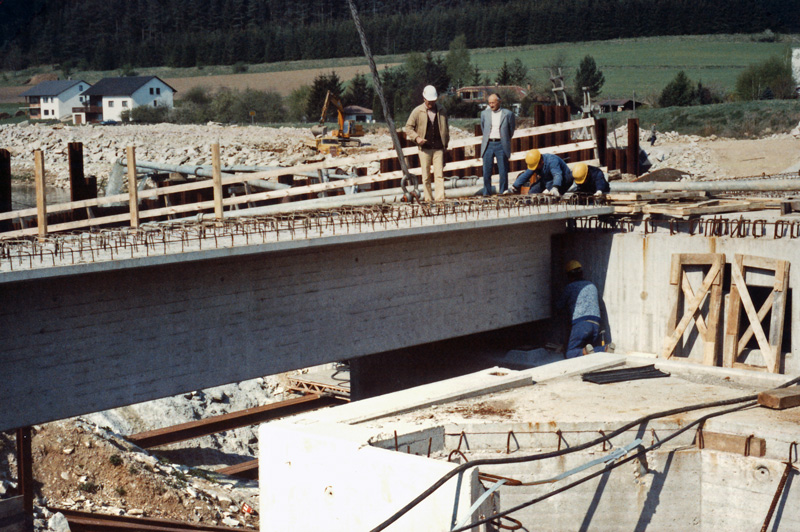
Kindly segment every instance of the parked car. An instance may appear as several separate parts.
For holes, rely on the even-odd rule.
[[[100,125],[118,125],[118,122],[115,120],[104,120],[100,122]]]

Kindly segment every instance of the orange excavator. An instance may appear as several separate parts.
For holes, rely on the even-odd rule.
[[[353,147],[357,147],[361,146],[361,141],[352,137],[359,137],[364,135],[363,127],[359,124],[352,120],[344,121],[344,109],[339,99],[332,93],[328,90],[324,103],[319,124],[312,127],[311,131],[315,138],[317,151],[322,152],[329,152],[332,146]],[[336,108],[338,117],[338,130],[332,132],[326,137],[328,127],[324,126],[330,104]]]

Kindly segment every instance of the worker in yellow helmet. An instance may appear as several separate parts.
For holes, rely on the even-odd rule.
[[[573,166],[572,170],[575,186],[572,191],[585,194],[591,194],[598,196],[610,192],[610,187],[603,172],[600,168],[581,162]]]
[[[556,304],[557,310],[565,310],[569,312],[571,319],[571,329],[565,358],[572,358],[585,354],[604,351],[613,352],[615,347],[613,343],[603,346],[600,331],[600,307],[597,287],[590,281],[584,279],[582,265],[576,260],[570,260],[565,267],[568,283]]]
[[[521,173],[509,189],[509,193],[516,194],[536,176],[530,189],[529,194],[542,193],[558,197],[566,193],[573,184],[573,176],[571,170],[561,158],[552,154],[542,154],[537,148],[527,151],[526,158],[527,170]]]

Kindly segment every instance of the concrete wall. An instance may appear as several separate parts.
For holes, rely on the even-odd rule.
[[[800,243],[791,239],[706,237],[660,233],[645,235],[639,232],[612,234],[593,232],[561,235],[554,241],[554,265],[573,258],[581,262],[588,277],[597,284],[604,304],[608,328],[619,349],[659,354],[665,336],[669,311],[669,276],[672,253],[725,253],[728,266],[733,260],[736,253],[772,258],[786,259],[791,263],[789,284],[791,304],[788,300],[784,327],[791,328],[791,347],[784,342],[784,374],[800,374],[800,306],[794,288],[800,286]],[[695,340],[695,335],[686,335],[691,350],[683,354],[695,360],[702,360],[702,340]],[[772,286],[772,277],[764,275],[748,275],[747,282],[757,286]],[[760,352],[754,351],[746,361],[750,364],[762,364]],[[726,309],[724,298],[720,316],[720,325],[724,329]],[[727,295],[730,282],[727,268],[723,295]],[[693,285],[697,288],[700,284],[700,272],[694,275]],[[724,336],[722,332],[718,341],[720,361]],[[558,271],[554,270],[556,283],[564,285]]]
[[[327,424],[299,427],[291,422],[262,424],[259,431],[260,451],[259,466],[261,528],[265,530],[324,530],[332,532],[367,531],[381,523],[456,466],[448,462],[431,460],[421,456],[372,447],[368,443],[372,432],[352,426]],[[467,510],[482,492],[476,468],[459,477],[454,477],[421,504],[386,529],[392,531],[446,531],[465,518]]]
[[[550,311],[550,236],[563,229],[563,221],[553,220],[534,223],[469,223],[469,230],[425,228],[390,234],[354,235],[253,246],[242,252],[224,249],[184,255],[71,267],[66,273],[34,271],[3,274],[0,284],[0,398],[0,431],[281,372],[548,318]]]

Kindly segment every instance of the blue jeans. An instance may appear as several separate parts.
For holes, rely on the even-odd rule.
[[[566,355],[567,359],[577,357],[583,355],[583,349],[587,344],[591,344],[596,352],[604,352],[605,346],[599,346],[601,339],[599,334],[600,330],[600,319],[596,317],[585,317],[573,321],[567,348]]]
[[[488,197],[492,192],[491,180],[493,163],[496,157],[500,180],[498,192],[503,194],[508,188],[508,167],[509,169],[508,159],[504,152],[500,141],[489,141],[483,156],[483,165],[484,195]]]

